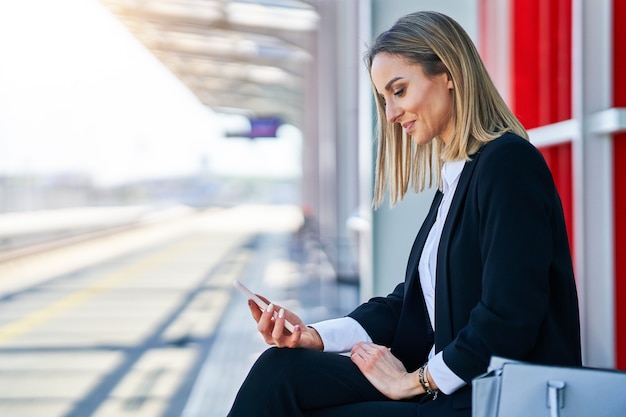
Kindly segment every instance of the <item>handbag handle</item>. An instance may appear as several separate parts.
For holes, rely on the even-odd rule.
[[[559,413],[560,408],[563,408],[563,397],[562,392],[566,385],[564,381],[556,380],[550,380],[547,382],[548,390],[548,405],[550,409],[550,417],[559,417],[560,411]]]

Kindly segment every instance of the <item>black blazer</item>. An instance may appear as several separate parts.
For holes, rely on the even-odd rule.
[[[581,365],[580,331],[577,294],[562,206],[550,172],[540,152],[529,142],[509,132],[482,146],[464,166],[443,230],[438,252],[435,297],[435,333],[431,328],[420,285],[417,265],[428,234],[434,222],[442,193],[437,191],[429,212],[417,236],[409,257],[405,279],[389,296],[375,298],[359,307],[349,315],[361,324],[376,344],[387,345],[411,372],[423,364],[434,341],[436,352],[443,351],[443,358],[448,367],[470,385],[473,378],[485,371],[492,355],[544,364]],[[457,393],[469,400],[469,386]]]

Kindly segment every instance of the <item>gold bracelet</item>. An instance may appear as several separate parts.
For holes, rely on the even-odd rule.
[[[426,375],[427,363],[423,364],[418,370],[418,377],[420,384],[424,390],[427,396],[428,395],[432,395],[434,400],[436,399],[438,394],[438,390],[435,390],[431,389],[430,384]]]

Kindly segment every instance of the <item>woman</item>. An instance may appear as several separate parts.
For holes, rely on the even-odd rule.
[[[403,17],[377,39],[365,58],[375,92],[380,123],[374,204],[379,206],[388,185],[392,205],[404,197],[410,181],[417,192],[434,183],[440,187],[411,250],[405,280],[387,297],[374,298],[345,317],[306,326],[296,315],[272,304],[263,314],[252,304],[251,310],[266,343],[290,349],[269,348],[252,368],[235,401],[230,416],[467,416],[471,415],[471,380],[485,371],[492,355],[544,364],[581,365],[577,294],[562,208],[552,177],[540,153],[528,142],[527,133],[499,96],[470,38],[454,20],[436,12],[419,12]],[[296,325],[293,334],[283,329],[285,318]],[[328,352],[351,351],[349,357]]]

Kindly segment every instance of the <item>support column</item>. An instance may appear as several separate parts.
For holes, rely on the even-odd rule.
[[[575,210],[574,220],[576,261],[575,266],[579,285],[584,365],[610,368],[615,366],[614,333],[613,204],[612,149],[610,135],[593,132],[587,121],[590,115],[611,107],[611,96],[612,84],[610,76],[611,60],[610,48],[611,42],[611,0],[572,0],[573,12],[572,38],[573,100],[573,118],[578,124],[579,134],[573,143],[573,174]]]

